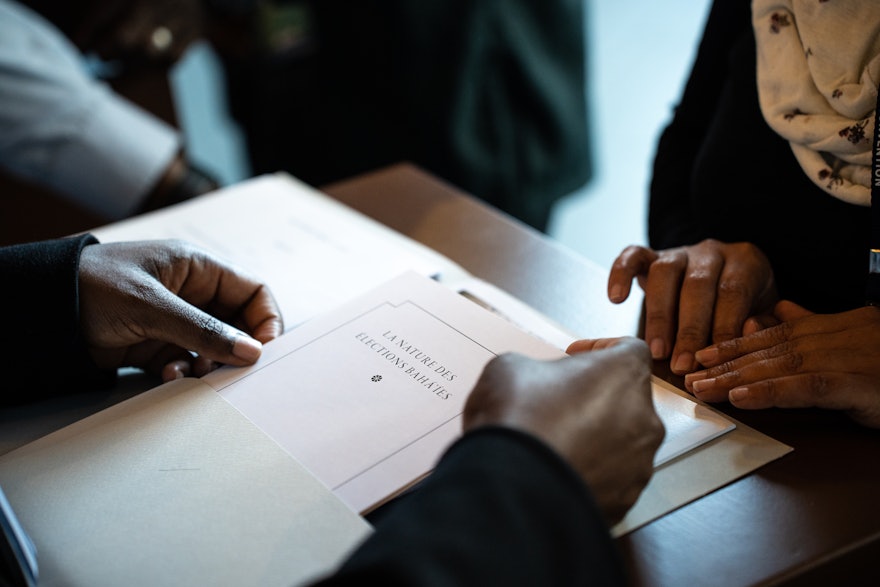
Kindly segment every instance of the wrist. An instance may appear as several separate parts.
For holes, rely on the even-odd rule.
[[[200,169],[186,162],[182,156],[178,156],[172,162],[161,179],[147,197],[139,209],[138,213],[146,212],[179,203],[219,188],[219,183],[212,177]]]

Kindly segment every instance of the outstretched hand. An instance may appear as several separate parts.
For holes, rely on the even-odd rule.
[[[686,374],[698,368],[693,353],[713,342],[717,343],[741,336],[763,325],[777,298],[773,272],[765,255],[751,243],[728,243],[707,239],[695,245],[658,251],[640,246],[628,246],[616,259],[609,274],[608,297],[614,303],[621,303],[629,296],[633,280],[637,279],[645,294],[645,340],[649,343],[653,359],[670,359],[670,369],[677,374]]]
[[[609,348],[582,353],[554,362],[537,361],[518,355],[502,355],[488,364],[466,403],[463,422],[465,431],[484,425],[501,425],[525,431],[541,439],[564,457],[585,480],[608,522],[617,523],[634,503],[652,475],[654,455],[664,436],[664,429],[653,407],[650,384],[650,358],[647,346],[638,339],[628,337],[616,340]]]
[[[207,253],[181,241],[143,241],[89,245],[82,250],[79,269],[80,327],[92,358],[99,367],[109,369],[127,366],[138,367],[160,375],[166,381],[188,375],[202,376],[221,363],[240,366],[254,363],[260,357],[262,345],[281,334],[283,329],[280,312],[266,285]]]
[[[880,308],[868,306],[837,314],[822,315],[812,313],[788,300],[777,303],[773,314],[779,324],[745,336],[713,345],[696,353],[696,359],[707,368],[685,376],[685,386],[698,398],[710,402],[730,401],[735,406],[746,409],[814,407],[841,410],[863,425],[880,428]]]

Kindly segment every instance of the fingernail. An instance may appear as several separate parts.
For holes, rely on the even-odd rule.
[[[700,393],[714,386],[716,379],[714,378],[706,378],[704,379],[699,379],[692,382],[692,384],[695,394]]]
[[[711,346],[704,349],[702,349],[696,352],[695,355],[696,360],[702,364],[711,364],[718,360],[719,352],[717,346]]]
[[[236,339],[232,350],[233,355],[249,363],[255,363],[259,358],[262,351],[262,344],[258,341],[244,334],[240,334]]]
[[[164,382],[180,379],[184,378],[190,374],[190,364],[185,361],[174,361],[165,365],[162,371],[162,378]]]
[[[694,358],[692,354],[688,352],[682,352],[675,360],[672,366],[672,371],[676,373],[683,373],[690,372],[693,368]]]
[[[651,353],[653,359],[661,359],[665,357],[665,345],[664,341],[660,338],[656,338],[651,341],[650,346]]]
[[[684,378],[684,383],[687,390],[693,391],[693,383],[704,379],[708,376],[706,371],[695,372],[686,374]]]
[[[728,399],[732,403],[746,399],[748,395],[748,388],[744,387],[737,387],[729,391]]]
[[[613,302],[620,302],[623,298],[623,288],[619,285],[614,285],[611,289],[609,293],[609,299]]]

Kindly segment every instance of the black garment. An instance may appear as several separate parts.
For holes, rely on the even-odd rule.
[[[467,435],[448,451],[426,483],[395,504],[375,524],[376,531],[324,585],[348,584],[421,585],[624,585],[623,575],[611,536],[581,479],[558,455],[538,440],[520,432],[499,428],[486,428]],[[51,393],[94,389],[112,382],[113,374],[98,370],[91,362],[79,333],[77,274],[81,248],[96,241],[87,236],[0,248],[0,280],[4,285],[0,300],[7,312],[2,355],[4,374],[1,402],[38,399],[30,393],[41,388]]]
[[[755,244],[768,256],[774,271],[780,295],[817,312],[838,312],[864,305],[870,225],[870,208],[852,205],[836,199],[814,185],[796,161],[788,144],[767,125],[760,111],[757,92],[755,43],[749,0],[716,0],[712,7],[694,65],[674,118],[660,139],[653,170],[649,218],[650,246],[659,249],[695,243],[708,237],[728,242],[748,241]]]
[[[115,381],[115,374],[98,369],[91,360],[79,331],[78,265],[82,247],[97,242],[90,234],[66,239],[16,245],[0,248],[0,305],[4,310],[3,328],[6,334],[0,344],[0,355],[4,365],[0,396],[0,405],[35,401],[56,394],[109,388]]]
[[[333,576],[319,585],[379,585],[486,586],[625,585],[618,554],[603,522],[577,474],[548,447],[529,435],[508,429],[488,428],[471,432],[450,449],[424,484],[392,505],[391,511],[374,521],[376,531]]]
[[[333,0],[279,0],[266,4],[281,12],[275,19],[298,16],[303,25],[282,36],[281,48],[263,46],[262,50],[241,56],[238,44],[229,50],[219,49],[225,65],[232,113],[245,133],[253,173],[285,170],[315,186],[401,161],[411,161],[543,231],[554,201],[587,183],[592,171],[586,109],[583,0],[363,0],[356,2]],[[299,38],[291,49],[289,38]]]

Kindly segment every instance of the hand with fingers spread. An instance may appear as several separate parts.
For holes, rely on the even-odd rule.
[[[282,322],[279,310],[267,287],[259,281],[188,244],[178,241],[144,241],[90,245],[83,248],[79,263],[80,328],[92,359],[100,368],[113,369],[123,366],[139,367],[161,375],[165,381],[188,375],[201,376],[221,363],[240,366],[254,363],[261,354],[261,343],[268,342],[282,333]]]
[[[735,338],[767,325],[769,313],[777,299],[773,272],[767,259],[757,247],[749,243],[724,243],[710,238],[694,245],[658,251],[640,246],[628,246],[616,259],[609,274],[608,295],[612,303],[621,303],[629,296],[633,279],[637,279],[645,294],[645,323],[644,338],[649,343],[653,359],[669,359],[672,372],[685,375],[698,367],[693,354],[711,342],[717,343]]]
[[[815,407],[846,411],[856,422],[880,429],[880,308],[868,306],[837,314],[814,314],[792,302],[782,301],[777,304],[773,314],[779,324],[742,337],[718,343],[696,352],[696,358],[707,369],[686,375],[685,385],[696,397],[709,402],[729,401],[735,406],[746,409]]]

